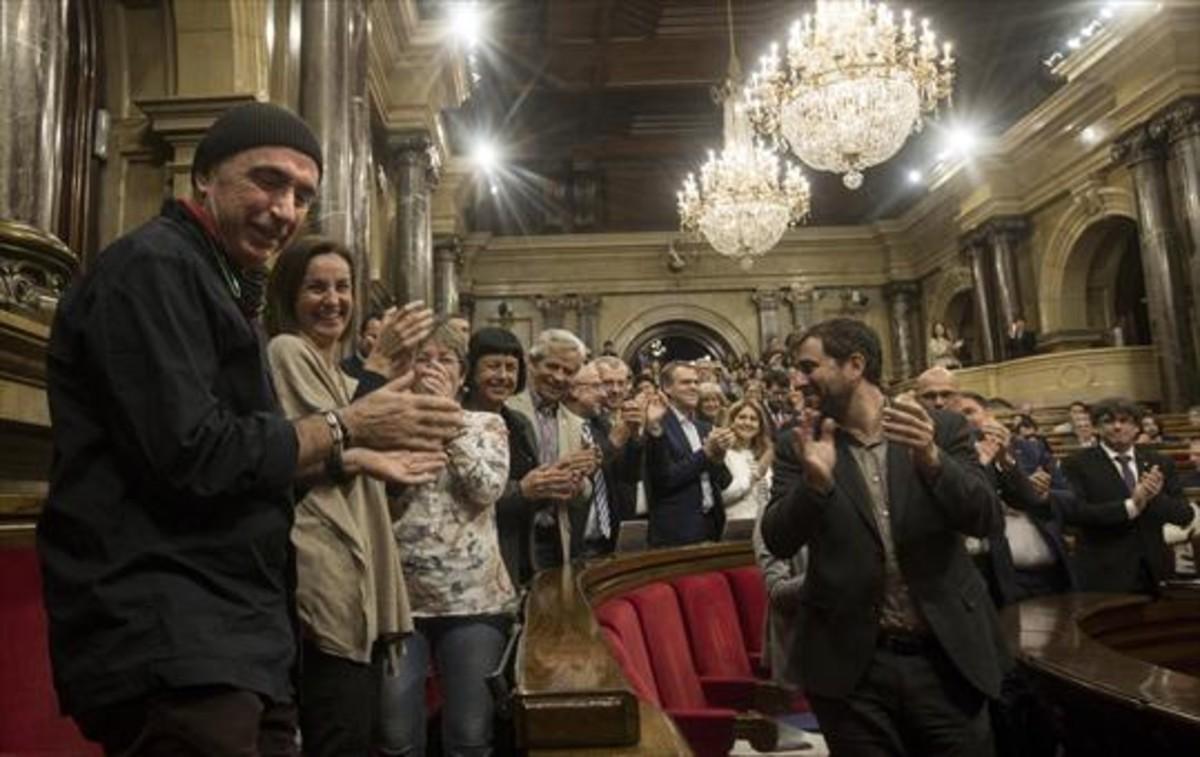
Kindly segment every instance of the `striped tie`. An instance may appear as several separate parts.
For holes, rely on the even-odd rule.
[[[607,487],[602,468],[598,468],[592,478],[593,490],[593,506],[595,510],[598,527],[602,536],[608,540],[611,536],[610,510]],[[596,446],[592,429],[589,424],[585,422],[582,427],[584,446],[591,448]]]

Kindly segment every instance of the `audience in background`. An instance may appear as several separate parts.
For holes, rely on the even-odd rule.
[[[382,659],[399,660],[399,641],[412,628],[407,595],[383,482],[418,484],[434,480],[447,461],[443,452],[376,452],[352,446],[344,451],[338,464],[310,482],[305,495],[296,506],[291,538],[295,549],[297,577],[296,608],[303,630],[299,717],[306,755],[366,754],[371,750]],[[338,367],[338,353],[353,309],[353,262],[348,250],[336,242],[312,236],[289,246],[276,260],[268,285],[269,361],[280,405],[289,419],[317,414],[349,405],[360,385]],[[402,346],[408,353],[430,329],[432,312],[413,310],[399,327],[414,326],[413,342]]]
[[[699,403],[697,407],[697,416],[713,426],[726,426],[728,401],[719,384],[712,382],[707,382],[699,384]]]
[[[729,427],[735,435],[732,444],[725,456],[725,463],[731,475],[730,483],[724,488],[721,494],[727,521],[754,519],[764,506],[770,494],[773,453],[772,433],[769,421],[761,405],[743,400],[733,405],[729,412]]]
[[[400,549],[414,626],[412,634],[406,637],[397,675],[384,677],[381,689],[380,748],[384,754],[424,755],[426,742],[426,678],[435,666],[444,697],[441,715],[442,747],[446,754],[489,754],[492,747],[494,704],[485,678],[499,665],[518,598],[500,552],[494,508],[508,482],[508,433],[502,417],[490,412],[465,411],[463,431],[445,445],[446,465],[434,481],[405,487],[396,496],[394,534]],[[414,392],[455,399],[462,388],[468,348],[460,330],[443,319],[416,350]]]
[[[1100,445],[1073,453],[1061,465],[1075,497],[1063,501],[1063,519],[1078,530],[1076,558],[1079,584],[1082,590],[1156,594],[1159,580],[1170,575],[1163,538],[1164,523],[1188,526],[1194,516],[1183,495],[1173,460],[1151,449],[1134,447],[1141,412],[1137,405],[1119,397],[1092,406],[1092,421],[1099,428]]]
[[[570,472],[555,465],[540,465],[536,435],[529,419],[504,405],[512,396],[525,388],[526,366],[524,351],[517,337],[504,329],[488,327],[477,331],[470,338],[465,375],[463,407],[471,411],[496,413],[503,419],[508,435],[509,465],[507,483],[496,505],[496,525],[501,552],[512,583],[518,588],[526,586],[533,576],[531,532],[534,513],[558,499],[569,499],[575,495],[578,483]]]
[[[951,368],[957,368],[961,366],[959,352],[963,346],[963,339],[954,339],[944,324],[939,321],[933,324],[930,337],[927,346],[927,357],[929,365],[933,367]]]
[[[530,421],[537,439],[539,464],[553,468],[557,477],[566,472],[573,485],[573,493],[568,497],[557,496],[547,502],[549,506],[539,509],[533,518],[532,558],[534,570],[561,565],[581,546],[571,540],[581,532],[570,527],[571,513],[586,512],[592,495],[590,479],[597,466],[595,452],[583,448],[582,420],[563,406],[572,379],[584,362],[587,347],[572,333],[564,329],[547,329],[538,335],[528,353],[528,382],[525,390],[509,399],[506,405]]]
[[[652,546],[677,546],[719,539],[726,519],[720,493],[730,482],[730,473],[723,460],[733,440],[733,432],[723,428],[715,428],[698,416],[699,392],[697,371],[685,363],[671,362],[662,371],[663,393],[654,397],[647,407],[645,479],[649,516],[649,541]]]

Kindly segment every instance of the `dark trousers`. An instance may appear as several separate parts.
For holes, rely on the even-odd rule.
[[[967,682],[943,653],[933,648],[902,654],[878,647],[863,679],[854,692],[842,699],[809,695],[809,700],[834,757],[988,757],[995,754],[985,697]]]
[[[305,757],[360,757],[370,753],[378,704],[378,693],[381,664],[377,661],[369,665],[325,653],[310,642],[304,641],[299,702],[299,720]]]
[[[290,703],[272,703],[255,693],[223,686],[199,686],[160,691],[141,699],[100,708],[75,717],[85,737],[101,744],[106,754],[117,757],[298,757],[296,737],[296,707]]]

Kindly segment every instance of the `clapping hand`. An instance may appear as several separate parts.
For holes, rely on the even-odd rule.
[[[928,413],[919,403],[911,401],[906,398],[898,398],[892,404],[883,408],[883,435],[889,441],[908,447],[911,451],[915,465],[926,474],[934,472],[940,467],[939,451],[935,442],[934,424]]]
[[[802,414],[800,424],[792,431],[792,440],[798,457],[803,465],[805,482],[811,488],[823,493],[831,491],[834,485],[833,472],[836,464],[837,454],[834,438],[837,425],[834,420],[827,418],[821,421],[818,412],[807,410]]]
[[[400,450],[380,451],[357,447],[345,451],[345,464],[349,470],[357,468],[368,475],[384,482],[411,485],[431,483],[435,481],[442,470],[446,467],[448,460],[445,452],[419,452]]]
[[[1164,477],[1159,466],[1153,465],[1150,470],[1142,474],[1134,490],[1132,497],[1135,506],[1140,514],[1154,497],[1160,493],[1164,484]]]
[[[1042,468],[1039,468],[1029,476],[1029,480],[1034,492],[1035,496],[1039,502],[1045,502],[1049,499],[1052,480],[1051,474]]]
[[[463,413],[457,402],[446,397],[416,394],[409,391],[414,379],[410,371],[348,406],[342,412],[342,418],[349,428],[352,442],[356,446],[385,450],[402,449],[439,452],[444,448],[445,442],[457,436],[463,427]]]
[[[733,431],[727,428],[716,428],[711,431],[704,441],[703,449],[707,457],[713,461],[719,461],[723,459],[727,450],[731,448],[736,437]]]
[[[391,308],[385,314],[378,344],[376,350],[390,362],[392,376],[399,375],[407,371],[411,366],[415,348],[432,332],[434,313],[421,301],[412,301],[400,308]]]
[[[519,488],[523,497],[530,500],[568,500],[578,495],[582,486],[582,478],[560,462],[553,464],[540,466],[530,471],[519,483]]]
[[[582,477],[589,477],[595,473],[601,461],[601,450],[596,447],[584,447],[561,457],[558,463],[567,470],[576,473]]]
[[[652,392],[648,392],[643,395],[645,406],[646,427],[654,436],[661,432],[661,424],[667,412],[668,402],[664,394],[657,390]]]

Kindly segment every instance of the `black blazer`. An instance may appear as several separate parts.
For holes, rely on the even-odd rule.
[[[1152,499],[1139,517],[1130,521],[1124,502],[1131,494],[1104,449],[1098,446],[1077,451],[1063,462],[1062,469],[1075,496],[1069,500],[1063,514],[1066,523],[1077,527],[1079,534],[1076,550],[1076,564],[1080,587],[1084,591],[1126,592],[1137,593],[1153,590],[1142,579],[1143,565],[1155,584],[1170,574],[1169,556],[1162,534],[1162,525],[1168,522],[1183,526],[1191,522],[1193,512],[1185,497],[1172,459],[1141,446],[1135,450],[1139,476],[1157,464],[1164,474],[1164,486],[1159,495]]]
[[[730,483],[732,476],[723,462],[712,463],[702,449],[693,452],[674,411],[669,409],[663,421],[663,433],[658,438],[648,435],[645,442],[646,454],[645,482],[649,520],[648,543],[654,547],[686,545],[719,538],[725,519],[720,492]],[[714,500],[712,514],[716,521],[715,530],[703,513],[701,475],[708,472]],[[709,423],[697,417],[694,421],[702,443],[713,428]]]
[[[875,652],[880,622],[884,575],[884,550],[866,485],[850,451],[848,435],[838,431],[834,490],[823,496],[804,485],[802,465],[790,436],[781,437],[777,449],[771,498],[763,514],[762,533],[768,549],[779,558],[791,558],[804,544],[809,546],[808,570],[802,597],[803,619],[798,641],[807,692],[823,696],[844,697],[856,689]],[[901,572],[912,598],[947,655],[968,682],[988,697],[999,697],[1002,674],[1010,659],[1000,634],[996,614],[985,584],[965,550],[963,534],[984,538],[1001,526],[1002,512],[995,491],[978,462],[964,419],[956,414],[934,410],[936,441],[941,450],[942,468],[934,481],[922,480],[907,449],[895,443],[888,446],[887,463],[891,526]]]
[[[605,551],[610,552],[615,549],[619,522],[635,518],[636,512],[636,484],[640,480],[642,461],[642,442],[637,439],[631,439],[620,449],[614,448],[609,439],[611,425],[607,419],[598,417],[586,420],[596,444],[602,451],[603,459],[600,471],[603,476],[608,494],[611,529],[610,536],[605,545]],[[582,543],[583,532],[586,528],[586,512],[585,517],[578,527],[580,531],[578,538]],[[572,517],[573,537],[576,524]],[[595,496],[593,487],[593,506]]]
[[[504,492],[496,504],[496,519],[499,544],[504,562],[515,587],[524,586],[533,576],[531,553],[531,535],[533,515],[539,507],[545,504],[527,499],[520,494],[519,483],[524,476],[539,465],[536,437],[532,425],[522,414],[503,406],[499,412],[507,427],[509,439],[509,473]]]

